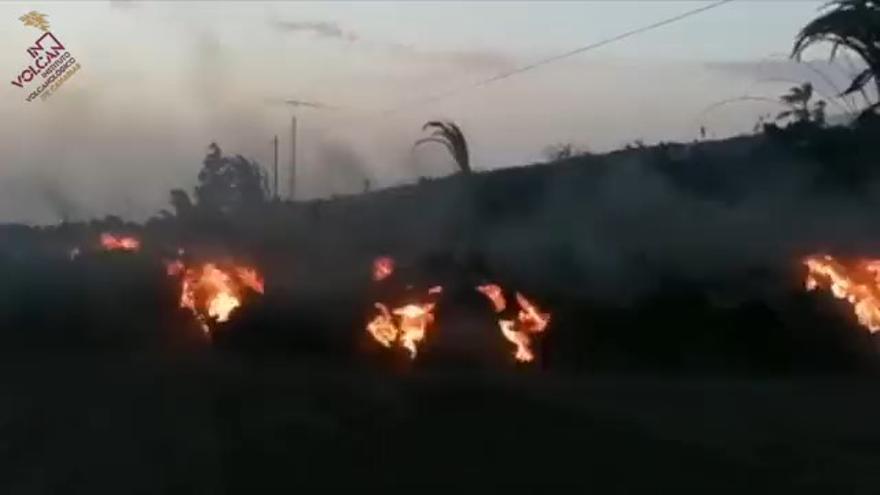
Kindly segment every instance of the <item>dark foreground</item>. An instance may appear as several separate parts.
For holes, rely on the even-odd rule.
[[[868,377],[825,377],[772,380],[562,376],[533,371],[519,372],[412,370],[394,373],[367,366],[344,366],[206,354],[173,361],[144,357],[32,353],[1,356],[0,363],[0,493],[120,494],[125,493],[290,493],[299,486],[316,491],[346,486],[359,492],[373,487],[417,485],[459,486],[469,489],[522,485],[578,486],[596,493],[877,493],[880,480],[880,384]]]

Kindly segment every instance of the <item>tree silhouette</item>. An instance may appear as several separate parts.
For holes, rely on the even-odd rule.
[[[180,218],[185,217],[190,215],[193,209],[193,204],[187,192],[181,189],[174,189],[170,191],[170,202],[175,211],[175,215]]]
[[[825,108],[826,104],[824,100],[820,100],[811,106],[810,103],[814,93],[812,84],[808,82],[798,86],[792,87],[787,94],[781,96],[779,100],[790,108],[779,113],[776,119],[777,121],[787,119],[800,123],[813,123],[823,127],[825,123]]]
[[[199,183],[195,189],[195,196],[199,207],[222,213],[227,213],[246,207],[256,206],[265,202],[268,196],[268,183],[266,175],[258,163],[251,161],[240,155],[232,156],[224,156],[219,146],[215,143],[211,143],[203,163],[203,167],[198,176]],[[181,207],[186,208],[185,204],[189,201],[178,195],[177,200],[181,202]]]
[[[430,129],[434,129],[431,136],[420,139],[413,144],[413,149],[425,143],[436,143],[444,145],[455,161],[461,173],[469,174],[471,171],[468,147],[467,142],[460,128],[454,122],[430,121],[423,126],[423,131]]]
[[[866,84],[873,79],[880,98],[880,2],[876,0],[835,0],[824,7],[827,11],[806,25],[796,37],[791,56],[799,60],[807,48],[817,43],[829,41],[832,45],[832,60],[840,47],[851,50],[861,58],[867,67],[854,77],[850,85],[842,94],[846,95],[863,89]],[[880,100],[867,107],[866,112],[874,110],[880,106]]]

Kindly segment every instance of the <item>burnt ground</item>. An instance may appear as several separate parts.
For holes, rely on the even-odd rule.
[[[45,351],[4,353],[0,359],[0,493],[116,494],[121,493],[281,493],[304,487],[319,490],[428,485],[475,489],[508,486],[581,487],[594,493],[876,493],[880,477],[880,386],[874,378],[841,375],[776,379],[569,375],[533,370],[383,370],[357,363],[342,364],[291,359],[253,359],[216,351],[161,358],[144,354]]]

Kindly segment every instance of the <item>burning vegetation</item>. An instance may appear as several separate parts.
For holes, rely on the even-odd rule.
[[[379,302],[374,303],[375,312],[366,325],[367,332],[376,342],[387,348],[398,346],[406,349],[413,359],[417,356],[419,344],[424,340],[435,319],[434,313],[437,303],[430,297],[443,295],[443,286],[437,285],[429,288],[424,296],[402,298],[412,301],[389,308],[387,304]],[[515,293],[516,313],[508,316],[502,316],[509,307],[502,286],[495,284],[477,285],[476,290],[485,296],[491,302],[493,311],[499,316],[497,322],[503,337],[515,346],[514,357],[518,362],[527,363],[535,360],[533,336],[546,330],[550,322],[551,316],[541,310],[532,302],[519,292]],[[393,272],[394,260],[387,257],[381,257],[373,261],[373,280],[380,281],[387,279]]]
[[[395,265],[393,258],[385,256],[374,259],[373,265],[373,280],[378,282],[384,280],[393,274]]]
[[[544,332],[549,324],[551,317],[549,313],[544,313],[521,293],[515,292],[515,298],[518,307],[518,311],[514,318],[499,318],[498,324],[502,334],[506,340],[515,345],[516,349],[514,355],[515,359],[520,362],[532,362],[535,358],[533,348],[532,335]],[[498,284],[487,284],[476,287],[477,291],[483,294],[488,298],[497,314],[503,313],[508,307],[503,289]]]
[[[378,302],[374,303],[376,313],[367,323],[366,330],[376,342],[387,348],[398,346],[407,350],[411,358],[415,358],[418,353],[418,346],[426,337],[427,332],[434,322],[434,311],[437,303],[427,300],[442,293],[442,287],[434,286],[427,290],[423,301],[416,301],[399,305],[390,309],[386,304]],[[387,256],[377,257],[373,262],[373,281],[380,282],[387,280],[395,272],[395,260]]]
[[[859,259],[849,263],[842,262],[829,255],[816,255],[805,258],[804,263],[808,270],[805,283],[807,291],[811,291],[820,288],[828,289],[836,298],[845,300],[851,304],[860,324],[865,327],[872,333],[880,331],[880,260],[872,259]]]
[[[378,313],[374,318],[367,323],[367,330],[377,342],[388,348],[397,345],[407,350],[413,359],[417,356],[418,346],[425,338],[427,331],[434,322],[434,315],[435,303],[424,302],[406,304],[389,310],[385,304],[375,303],[375,307]]]
[[[222,267],[214,263],[206,263],[193,267],[186,267],[180,260],[165,263],[168,276],[181,277],[180,307],[190,309],[206,334],[210,335],[212,325],[228,321],[231,313],[242,304],[249,291],[260,294],[264,294],[264,281],[261,275],[253,268],[237,265]]]
[[[135,252],[140,250],[141,246],[140,240],[138,238],[131,236],[119,236],[108,233],[103,233],[100,238],[100,243],[103,250],[108,251],[128,251]]]

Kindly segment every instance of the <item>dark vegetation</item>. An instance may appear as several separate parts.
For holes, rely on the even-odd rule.
[[[206,345],[189,312],[177,308],[178,282],[165,276],[163,263],[184,246],[189,260],[235,259],[257,266],[267,279],[266,296],[254,296],[215,332],[213,346],[250,352],[318,356],[337,361],[386,360],[389,353],[371,343],[362,327],[373,302],[403,298],[408,284],[422,289],[439,283],[447,288],[438,310],[437,329],[430,337],[417,366],[510,366],[508,343],[502,340],[486,301],[472,289],[478,284],[493,281],[528,294],[554,315],[550,330],[540,344],[540,368],[576,371],[771,373],[873,370],[878,363],[872,337],[854,321],[848,306],[822,293],[804,293],[798,256],[841,244],[801,246],[803,253],[770,251],[749,265],[733,258],[725,268],[695,279],[636,247],[622,257],[640,273],[641,291],[619,299],[583,290],[592,278],[568,243],[573,237],[602,235],[548,218],[561,212],[544,210],[554,197],[572,218],[594,214],[597,188],[604,188],[614,169],[634,160],[638,169],[654,172],[679,197],[730,208],[747,203],[756,190],[787,176],[807,177],[810,196],[857,200],[876,179],[876,126],[870,120],[851,128],[826,128],[811,120],[796,120],[785,126],[767,126],[763,135],[708,143],[666,144],[603,155],[575,155],[556,162],[486,173],[466,174],[344,198],[298,203],[269,201],[260,167],[241,157],[226,157],[215,144],[209,148],[193,198],[180,189],[171,193],[174,214],[165,212],[143,225],[128,224],[116,218],[43,227],[5,226],[0,247],[3,336],[5,347],[159,348]],[[143,239],[140,253],[101,252],[96,245],[101,232],[130,233]],[[386,253],[401,263],[391,290],[370,281],[371,260]],[[70,260],[69,250],[79,247],[82,255]]]

